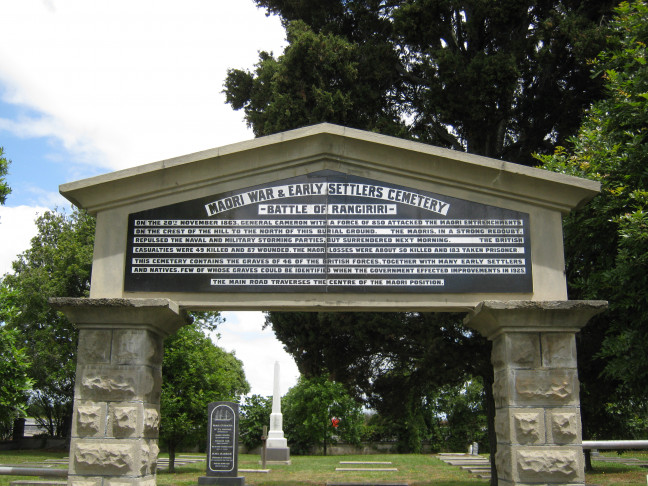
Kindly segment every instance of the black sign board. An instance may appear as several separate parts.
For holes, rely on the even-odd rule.
[[[209,404],[208,409],[208,431],[207,454],[207,476],[217,476],[236,477],[238,472],[238,420],[239,405],[231,402],[214,402]]]
[[[319,172],[140,212],[129,215],[125,292],[347,292],[522,293],[533,292],[528,214],[331,171]]]

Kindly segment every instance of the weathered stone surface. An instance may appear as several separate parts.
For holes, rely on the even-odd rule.
[[[76,406],[76,420],[74,424],[75,428],[73,432],[73,436],[80,436],[84,437],[89,436],[95,436],[102,435],[103,433],[105,421],[105,405],[93,404],[81,404]]]
[[[516,412],[512,413],[513,421],[513,430],[514,434],[513,441],[523,445],[534,445],[544,443],[545,439],[544,418],[544,414],[540,411],[535,411],[531,412]]]
[[[110,362],[111,342],[112,330],[81,329],[79,333],[78,356],[77,362],[83,364],[106,364]]]
[[[496,412],[495,419],[494,423],[496,436],[498,439],[498,441],[505,442],[510,442],[510,416],[507,409],[497,409]]]
[[[103,478],[98,477],[94,478],[88,477],[80,477],[68,476],[68,486],[102,486]]]
[[[137,433],[138,425],[138,407],[132,406],[113,406],[111,412],[112,433],[116,437],[129,437],[134,435]]]
[[[543,448],[541,449],[518,449],[515,453],[516,457],[515,466],[519,480],[531,482],[554,483],[566,482],[577,480],[583,476],[582,461],[579,460],[577,451],[573,450],[555,450]]]
[[[105,365],[85,366],[80,367],[76,393],[79,398],[100,401],[122,401],[141,400],[155,403],[159,401],[161,382],[161,370],[157,368],[138,366],[123,366]]]
[[[157,462],[157,457],[159,452],[159,448],[156,441],[152,441],[150,442],[143,442],[141,447],[140,466],[140,474],[142,475],[155,474],[156,470]]]
[[[113,479],[107,478],[103,486],[155,486],[156,482],[155,477],[146,477],[144,478],[123,478]]]
[[[607,301],[570,301],[566,300],[554,301],[526,301],[512,300],[510,301],[482,301],[464,320],[465,324],[478,331],[484,336],[491,340],[495,340],[502,332],[576,332],[586,324],[592,316],[604,311],[607,307]]]
[[[540,346],[539,335],[536,333],[507,333],[500,336],[493,341],[493,347],[491,357],[491,361],[495,370],[497,370],[505,367],[522,368],[540,367]]]
[[[576,368],[577,364],[576,345],[575,336],[571,333],[543,333],[541,338],[542,346],[542,366],[552,368]]]
[[[118,329],[114,331],[114,342],[112,360],[113,364],[150,364],[157,365],[161,362],[162,350],[162,338],[150,331],[146,330]]]
[[[110,443],[95,441],[97,442],[77,442],[72,454],[74,471],[78,474],[86,471],[92,474],[113,475],[123,475],[136,472],[134,465],[135,457],[132,444],[128,443]]]
[[[580,434],[581,428],[580,419],[580,415],[577,410],[571,411],[554,411],[550,412],[550,419],[551,427],[550,429],[552,442],[558,444],[567,444],[576,442],[580,442]]]
[[[515,371],[514,386],[515,394],[514,399],[516,404],[521,405],[539,405],[543,404],[552,405],[565,405],[578,404],[578,382],[575,370],[555,369],[557,370],[519,370]]]
[[[496,452],[495,459],[498,477],[498,478],[511,480],[513,479],[512,472],[512,466],[511,447],[499,447],[498,445],[498,449]]]
[[[561,486],[584,486],[584,482],[571,482],[549,483],[530,483],[518,481],[511,481],[507,480],[499,479],[498,486],[553,486],[558,484]]]
[[[160,420],[159,411],[155,408],[144,408],[144,420],[143,424],[144,430],[144,437],[149,438],[157,438],[159,434],[159,426]]]
[[[494,374],[494,382],[492,387],[495,404],[497,408],[501,408],[509,406],[511,403],[511,387],[510,385],[512,381],[509,371],[496,371]]]
[[[191,322],[191,319],[186,312],[180,309],[178,303],[167,299],[149,299],[145,298],[137,299],[115,298],[82,298],[61,297],[49,299],[50,306],[60,310],[81,329],[86,328],[122,328],[126,325],[132,328],[149,328],[164,337],[175,332],[181,327]]]

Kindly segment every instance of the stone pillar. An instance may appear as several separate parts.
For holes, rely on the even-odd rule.
[[[585,485],[575,335],[593,316],[605,310],[607,303],[599,301],[567,301],[545,302],[517,301],[486,301],[478,305],[464,322],[493,342],[491,359],[494,369],[493,391],[496,410],[495,424],[497,439],[496,461],[499,486],[556,485]]]
[[[128,486],[133,485],[152,486],[156,485],[156,469],[157,461],[163,339],[189,321],[174,302],[164,299],[82,299],[61,298],[50,301],[52,305],[63,312],[79,329],[79,340],[68,482],[68,486]]]

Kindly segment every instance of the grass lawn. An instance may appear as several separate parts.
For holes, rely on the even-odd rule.
[[[270,466],[271,472],[266,474],[260,473],[244,473],[246,485],[290,486],[305,485],[324,485],[329,481],[341,482],[346,481],[358,482],[377,481],[402,481],[412,485],[465,486],[488,485],[487,481],[478,479],[456,467],[449,466],[429,455],[407,455],[385,454],[384,455],[344,456],[291,456],[291,466]],[[158,473],[158,485],[196,485],[195,473],[205,475],[205,463],[183,466],[182,471],[190,469],[195,475],[183,477],[184,473],[173,475]],[[392,465],[373,466],[382,468],[389,467],[398,468],[397,472],[365,472],[335,471],[336,467],[357,467],[348,465],[340,465],[339,461],[391,461]],[[240,455],[239,460],[239,469],[260,469],[259,455]]]
[[[479,479],[457,467],[449,466],[430,455],[406,455],[384,454],[382,455],[356,456],[292,456],[292,466],[270,466],[271,472],[266,474],[258,473],[242,473],[246,478],[245,484],[263,486],[325,485],[327,481],[337,482],[402,481],[414,486],[454,486],[489,485],[487,480]],[[645,485],[648,469],[635,466],[602,462],[594,460],[595,472],[586,475],[586,484],[591,485],[610,486]],[[0,465],[23,465],[27,467],[37,467],[48,459],[65,459],[68,455],[64,452],[22,451],[1,451],[0,456]],[[172,474],[159,471],[157,484],[168,486],[197,485],[197,477],[205,475],[205,462],[176,467],[178,473]],[[398,467],[398,472],[336,472],[335,467],[353,467],[346,465],[340,466],[339,461],[391,461],[393,465],[376,467]],[[239,469],[260,469],[259,456],[242,454],[239,458]],[[32,477],[0,476],[0,486],[9,486],[10,482],[17,479],[37,479]],[[622,457],[635,457],[641,460],[648,460],[648,452],[627,452]],[[616,453],[605,453],[606,456],[616,456]],[[53,467],[66,468],[62,464]]]

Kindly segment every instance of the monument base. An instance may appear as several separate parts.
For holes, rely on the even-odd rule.
[[[198,478],[198,485],[208,485],[231,486],[245,486],[245,477],[241,476],[237,477],[202,476]]]
[[[273,465],[271,464],[279,465],[284,464],[289,465],[291,464],[290,455],[290,450],[289,446],[284,448],[266,448],[266,464]]]

